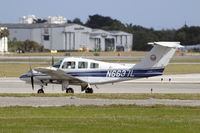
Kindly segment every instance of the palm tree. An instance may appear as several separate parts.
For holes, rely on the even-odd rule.
[[[1,30],[1,36],[4,37],[8,37],[9,36],[9,32],[8,29],[5,29]]]
[[[2,38],[2,34],[1,25],[0,23],[0,40]]]

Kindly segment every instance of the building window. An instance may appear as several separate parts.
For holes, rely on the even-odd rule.
[[[63,69],[75,69],[75,62],[69,61],[68,62],[64,62],[62,66]]]
[[[80,69],[84,69],[88,68],[88,62],[78,62],[78,68]]]
[[[99,68],[99,64],[97,63],[90,63],[90,68],[93,69],[98,69]]]
[[[49,41],[49,35],[44,35],[44,39],[45,41]]]

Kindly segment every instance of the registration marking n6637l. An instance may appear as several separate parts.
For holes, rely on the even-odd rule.
[[[134,70],[123,70],[117,69],[119,70],[109,70],[107,73],[106,77],[130,77],[134,76],[133,71]]]

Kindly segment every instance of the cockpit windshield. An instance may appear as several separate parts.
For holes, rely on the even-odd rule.
[[[53,65],[53,67],[59,68],[63,60],[62,58],[61,60],[60,60]]]

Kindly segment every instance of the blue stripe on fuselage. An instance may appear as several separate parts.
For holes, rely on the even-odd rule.
[[[127,78],[131,78],[135,77],[133,78],[140,77],[148,77],[162,75],[162,74],[164,70],[164,68],[160,68],[158,69],[152,69],[142,70],[136,69],[138,70],[130,69],[125,70],[121,69],[108,70],[100,71],[94,71],[78,72],[69,72],[66,74],[68,74],[75,77],[110,77]]]
[[[141,69],[136,69],[138,70],[130,69],[121,69],[105,70],[101,70],[80,72],[68,72],[66,73],[74,77],[103,77],[120,78],[131,78],[148,77],[162,75],[162,74],[164,70],[164,68],[160,68],[158,69],[145,69],[147,70]],[[30,78],[30,76],[25,74],[20,76],[20,79],[26,78]],[[34,75],[34,77],[41,76],[49,76],[45,74],[36,74],[38,75]]]

